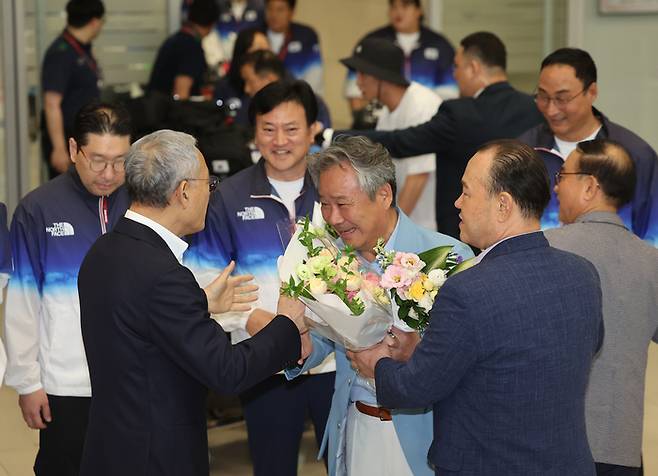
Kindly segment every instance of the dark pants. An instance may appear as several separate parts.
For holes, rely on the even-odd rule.
[[[40,430],[39,439],[39,448],[34,466],[35,476],[78,476],[88,421],[89,408],[91,397],[67,397],[48,395],[48,399],[52,418],[46,429]]]
[[[639,467],[631,467],[616,465],[601,463],[596,463],[596,468],[597,476],[643,476],[643,466]]]
[[[306,416],[310,416],[314,426],[316,440],[320,446],[324,432],[330,408],[335,380],[335,371],[330,373],[301,376],[291,381],[287,381],[284,375],[274,375],[241,395],[245,420],[247,425],[249,445],[255,476],[297,476],[298,455]]]

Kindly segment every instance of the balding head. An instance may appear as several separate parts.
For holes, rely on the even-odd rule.
[[[589,174],[596,178],[604,195],[615,207],[619,208],[631,201],[634,195],[636,183],[636,174],[634,162],[624,147],[614,141],[599,139],[579,142],[576,150],[579,154],[579,168],[582,173]]]

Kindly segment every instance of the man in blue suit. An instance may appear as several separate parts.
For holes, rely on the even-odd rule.
[[[473,256],[470,248],[453,238],[418,226],[395,206],[395,167],[389,154],[383,146],[372,143],[369,139],[357,136],[344,139],[312,157],[308,165],[309,171],[317,187],[324,219],[335,228],[343,242],[357,250],[361,257],[372,264],[374,270],[378,270],[373,249],[379,238],[385,238],[387,250],[414,252],[418,253],[437,246],[452,245],[463,259]],[[397,476],[433,474],[427,462],[426,449],[432,440],[432,417],[429,405],[421,405],[410,411],[391,411],[379,403],[371,386],[356,374],[346,357],[344,348],[313,334],[311,354],[301,367],[285,371],[288,377],[293,378],[316,366],[331,352],[336,351],[336,377],[334,394],[320,454],[328,447],[329,476],[348,474],[359,475],[371,474]],[[400,333],[400,338],[416,340],[417,333]]]
[[[448,279],[431,311],[432,321],[426,333],[406,362],[391,359],[390,338],[370,350],[348,354],[362,375],[376,375],[377,400],[388,407],[405,408],[434,404],[434,439],[428,453],[437,475],[595,475],[595,470],[585,428],[585,393],[592,360],[602,341],[601,289],[598,275],[592,264],[578,256],[551,248],[540,230],[540,217],[550,197],[548,174],[536,152],[518,141],[504,140],[485,144],[469,162],[462,179],[463,192],[455,204],[460,210],[460,239],[483,250],[476,266]]]

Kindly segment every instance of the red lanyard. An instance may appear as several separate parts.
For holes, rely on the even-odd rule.
[[[107,226],[109,221],[108,202],[108,198],[105,196],[101,196],[99,200],[99,212],[100,218],[102,235],[107,232]]]
[[[79,57],[83,59],[83,60],[98,77],[100,77],[97,64],[95,59],[83,49],[79,42],[66,30],[62,34],[62,36],[67,43],[75,50]]]
[[[288,52],[288,46],[291,41],[292,37],[292,35],[290,31],[288,31],[285,37],[284,42],[277,56],[278,56],[281,61],[284,62]]]

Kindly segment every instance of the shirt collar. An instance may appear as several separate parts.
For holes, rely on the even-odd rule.
[[[150,228],[162,238],[170,249],[178,261],[178,262],[182,264],[183,255],[189,245],[186,242],[166,228],[155,221],[129,209],[125,212],[125,217]]]
[[[474,259],[474,263],[479,264],[486,255],[498,245],[503,242],[509,239],[529,234],[538,232],[540,230],[533,230],[535,231],[526,232],[518,234],[505,237],[497,242],[488,247],[484,250],[478,255]]]

